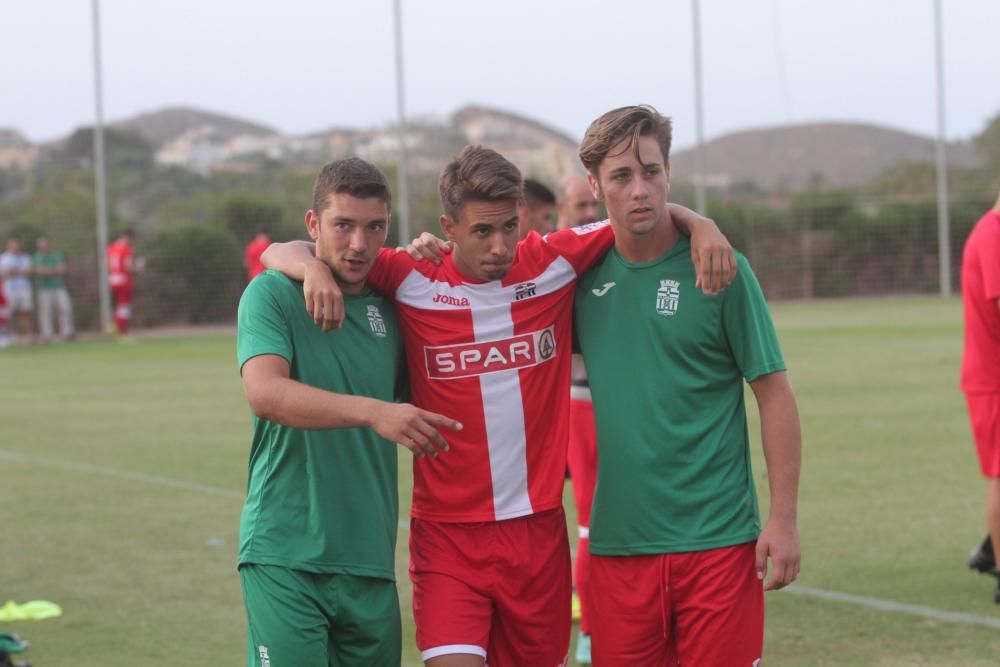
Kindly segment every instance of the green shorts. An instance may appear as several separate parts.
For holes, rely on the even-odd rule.
[[[239,570],[248,623],[248,667],[398,667],[401,662],[401,625],[398,595],[395,582],[391,580],[345,574],[317,574],[268,565],[245,564]]]

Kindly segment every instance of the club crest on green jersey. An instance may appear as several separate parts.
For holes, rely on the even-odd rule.
[[[373,305],[367,305],[367,316],[370,327],[373,334],[378,337],[385,337],[387,333],[385,324],[381,314],[377,306]]]
[[[674,280],[661,279],[659,288],[656,297],[656,309],[659,314],[666,316],[673,316],[677,312],[679,304],[679,282]]]

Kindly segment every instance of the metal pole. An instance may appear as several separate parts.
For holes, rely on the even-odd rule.
[[[396,83],[398,123],[399,154],[397,167],[399,211],[399,235],[398,240],[400,245],[408,243],[412,238],[410,230],[409,200],[407,170],[408,160],[406,142],[406,123],[405,108],[402,30],[402,24],[400,0],[394,0],[394,21],[396,72]]]
[[[693,36],[694,56],[695,112],[696,146],[695,161],[695,183],[696,209],[700,214],[705,215],[707,210],[705,184],[702,94],[700,21],[699,10],[699,0],[692,0]]]
[[[94,145],[94,161],[95,191],[97,210],[97,235],[98,287],[101,333],[107,332],[111,324],[110,299],[108,288],[108,268],[106,252],[108,241],[108,219],[106,195],[105,161],[103,127],[103,114],[100,35],[99,0],[92,0],[95,103],[96,117],[93,135]]]
[[[951,260],[947,170],[945,139],[945,111],[941,4],[940,0],[934,0],[935,20],[936,79],[937,89],[937,111],[938,121],[936,149],[937,190],[938,206],[938,238],[940,294],[943,298],[951,295]]]

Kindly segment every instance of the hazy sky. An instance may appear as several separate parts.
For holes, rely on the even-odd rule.
[[[184,105],[235,115],[294,134],[338,126],[371,127],[395,121],[395,101],[392,0],[101,0],[105,117],[114,120],[167,106]],[[445,115],[468,103],[486,104],[529,115],[579,138],[596,115],[618,106],[648,101],[675,119],[675,146],[690,146],[695,138],[691,0],[402,0],[407,110],[410,115]],[[937,129],[934,72],[934,0],[701,0],[705,138],[737,129],[821,120],[867,121],[932,135]],[[7,0],[0,4],[0,127],[15,127],[35,141],[57,138],[94,119],[91,0]],[[967,139],[1000,111],[1000,58],[997,54],[1000,0],[943,0],[947,134],[950,139]]]

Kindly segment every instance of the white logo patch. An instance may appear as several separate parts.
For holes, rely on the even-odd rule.
[[[592,289],[592,292],[595,296],[600,297],[607,293],[610,289],[616,285],[615,281],[608,283],[604,283],[601,289]]]
[[[679,282],[672,280],[660,280],[660,286],[657,292],[656,299],[656,308],[657,312],[665,316],[673,316],[677,312],[679,305]]]
[[[378,337],[385,337],[387,333],[385,324],[381,314],[377,306],[373,305],[369,305],[367,308],[367,316],[370,327],[373,334]]]
[[[261,663],[261,667],[270,667],[270,661],[268,653],[268,650],[266,646],[260,645],[258,648]]]

